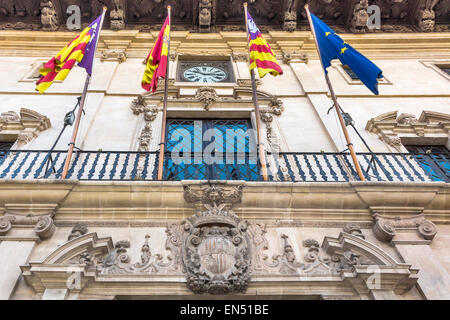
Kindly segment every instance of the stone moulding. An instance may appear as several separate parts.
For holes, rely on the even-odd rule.
[[[39,135],[39,133],[51,127],[50,119],[43,115],[35,111],[25,108],[21,108],[19,114],[14,111],[5,112],[0,114],[0,138],[4,138],[6,140],[17,140],[13,148],[21,147],[29,142]]]
[[[407,139],[415,139],[414,142],[418,139],[423,139],[435,138],[448,139],[450,130],[450,114],[427,111],[423,111],[418,120],[414,115],[403,113],[397,116],[397,110],[380,115],[369,120],[366,125],[366,130],[375,134],[383,141],[400,153],[405,151],[402,144],[402,140]]]

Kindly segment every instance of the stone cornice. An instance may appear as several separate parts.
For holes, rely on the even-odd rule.
[[[299,222],[313,225],[328,222],[340,223],[354,221],[365,223],[373,223],[373,214],[380,213],[387,217],[407,217],[423,213],[425,218],[437,224],[448,224],[450,220],[450,209],[448,199],[450,195],[450,184],[442,183],[392,183],[378,182],[308,183],[272,182],[267,183],[253,182],[244,182],[243,187],[242,203],[235,206],[235,211],[241,218],[265,221],[273,220]],[[55,224],[67,221],[90,221],[115,222],[135,220],[136,222],[145,220],[157,223],[179,220],[193,213],[194,207],[183,200],[183,182],[92,182],[71,180],[67,181],[32,181],[28,182],[8,180],[0,182],[0,212],[8,212],[11,203],[15,204],[15,212],[30,213],[37,204],[56,204]],[[380,197],[380,192],[386,196]]]
[[[341,34],[342,38],[364,54],[371,58],[384,58],[388,59],[407,58],[450,58],[450,33],[377,33],[375,34]],[[10,31],[0,31],[0,55],[5,56],[11,55],[18,56],[52,56],[76,36],[76,32]],[[201,34],[184,31],[173,31],[171,37],[171,47],[181,54],[208,55],[231,55],[231,51],[241,51],[246,49],[245,32],[226,32]],[[157,36],[157,32],[146,33],[135,30],[127,30],[117,31],[103,30],[99,45],[98,54],[107,49],[120,49],[125,50],[129,58],[140,58],[148,53]],[[310,32],[304,31],[289,32],[277,31],[271,31],[264,35],[277,55],[294,51],[301,51],[307,53],[310,58],[317,59],[317,55],[314,42]]]

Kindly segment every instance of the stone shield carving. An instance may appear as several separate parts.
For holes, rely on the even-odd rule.
[[[226,294],[234,292],[245,292],[250,279],[249,238],[247,234],[247,223],[243,221],[229,209],[230,203],[239,201],[240,197],[236,195],[242,193],[240,188],[228,192],[219,187],[213,185],[202,190],[197,194],[189,187],[185,188],[185,199],[189,199],[193,202],[201,201],[207,210],[199,211],[192,217],[183,222],[184,228],[183,264],[185,269],[187,281],[187,287],[195,293]]]

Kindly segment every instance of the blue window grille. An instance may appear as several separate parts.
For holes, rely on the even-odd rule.
[[[443,181],[450,182],[450,154],[448,149],[443,146],[415,146],[409,145],[404,147],[408,148],[407,149],[430,177],[433,181]]]
[[[204,119],[200,120],[190,119],[167,119],[166,148],[164,167],[164,180],[240,180],[255,181],[260,180],[259,164],[257,157],[255,138],[250,123],[247,119]]]

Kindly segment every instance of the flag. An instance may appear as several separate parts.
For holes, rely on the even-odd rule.
[[[102,19],[103,14],[98,17],[73,40],[53,58],[45,64],[43,68],[40,70],[41,78],[36,83],[36,91],[43,93],[52,85],[54,81],[60,80],[61,81],[65,80],[69,73],[72,69],[76,62],[78,62],[78,66],[83,67],[90,76],[92,73],[92,67],[96,48],[98,33],[101,27]]]
[[[152,90],[152,93],[156,91],[158,83],[158,77],[166,78],[166,72],[168,60],[168,49],[170,33],[170,20],[169,15],[165,21],[160,32],[155,44],[153,47],[146,60],[146,67],[141,84],[142,88],[148,91]]]
[[[347,65],[359,78],[366,86],[370,90],[376,95],[378,95],[378,83],[377,79],[382,78],[382,70],[380,69],[372,62],[353,48],[339,37],[332,29],[313,14],[311,12],[311,17],[323,65],[326,74],[327,73],[327,69],[331,64],[331,60],[339,59],[343,65]]]
[[[250,70],[257,68],[260,78],[263,78],[268,72],[274,76],[281,75],[284,73],[283,72],[275,57],[274,53],[272,51],[270,46],[263,37],[260,31],[256,25],[250,14],[247,11],[248,29],[249,37],[248,41],[250,54]]]

